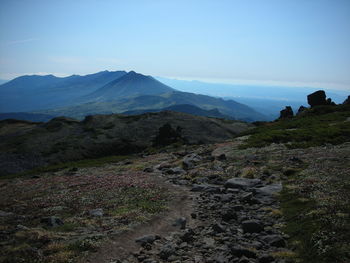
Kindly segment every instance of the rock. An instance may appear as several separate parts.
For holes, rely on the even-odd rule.
[[[174,168],[170,168],[165,172],[168,174],[181,174],[185,173],[185,170],[180,167],[176,167]]]
[[[181,228],[179,229],[184,229],[186,228],[187,220],[185,217],[179,217],[181,218],[177,218],[173,224],[173,226],[176,226]]]
[[[214,224],[212,226],[213,231],[217,233],[222,233],[226,232],[226,230],[224,226],[218,223]]]
[[[150,173],[154,171],[155,170],[151,167],[148,167],[144,169],[143,172],[145,172]]]
[[[323,105],[325,105],[327,104],[325,91],[321,90],[320,90],[308,95],[307,98],[308,104],[312,107]]]
[[[279,119],[283,119],[292,118],[294,115],[294,113],[291,107],[292,106],[286,106],[285,109],[284,109],[280,111],[280,115]]]
[[[191,213],[191,217],[192,219],[196,219],[197,218],[197,214],[195,213]]]
[[[227,158],[225,154],[223,153],[219,155],[216,157],[217,160],[222,161],[226,160]]]
[[[96,208],[98,209],[94,209],[89,211],[89,215],[97,217],[101,217],[105,214],[104,213],[102,208]]]
[[[235,211],[231,210],[229,210],[225,211],[222,215],[222,219],[227,222],[228,222],[234,219],[237,219],[237,215]]]
[[[187,242],[188,243],[193,241],[194,240],[194,236],[195,234],[193,230],[189,228],[190,229],[186,229],[182,235],[181,234],[180,238],[183,242]]]
[[[244,232],[247,233],[258,233],[264,230],[264,228],[262,224],[257,220],[246,220],[242,222],[242,227]]]
[[[267,244],[271,246],[278,247],[284,247],[286,246],[286,242],[285,241],[281,236],[277,235],[269,235],[262,238],[262,240]]]
[[[281,190],[282,192],[282,184],[280,183],[275,183],[277,184],[272,184],[262,187],[253,189],[254,193],[258,194],[259,195],[265,195],[270,196],[279,193]]]
[[[236,205],[232,207],[234,209],[232,210],[239,211],[240,211],[244,209],[245,208],[241,205]]]
[[[225,203],[229,202],[233,200],[233,194],[224,194],[220,195],[220,201],[224,203]]]
[[[202,156],[201,158],[199,155],[192,153],[194,154],[190,154],[184,157],[183,162],[183,166],[185,170],[186,168],[186,170],[194,168],[196,164],[202,160]]]
[[[253,195],[253,193],[251,192],[247,192],[245,193],[241,196],[240,201],[245,202],[250,201],[252,199]]]
[[[221,192],[221,188],[217,186],[213,186],[205,184],[194,184],[192,187],[191,191],[194,192],[206,192],[215,193],[219,193]]]
[[[343,105],[349,105],[350,103],[350,94],[347,99],[343,102]]]
[[[19,230],[29,230],[29,228],[23,225],[19,224],[15,227]]]
[[[51,217],[45,217],[41,219],[41,223],[43,223],[47,224],[47,226],[51,227],[55,227],[59,226],[64,225],[64,223],[60,218],[53,216],[49,216]]]
[[[171,256],[175,254],[176,251],[173,245],[174,244],[168,243],[163,246],[162,247],[160,251],[159,255],[161,259],[166,260]]]
[[[227,180],[224,186],[226,187],[224,188],[232,188],[245,189],[256,186],[257,185],[261,183],[261,180],[259,179],[238,178],[233,178],[228,180]]]
[[[231,249],[232,254],[238,257],[240,257],[244,256],[250,258],[256,258],[257,256],[255,252],[249,249],[245,248],[241,246],[233,246]]]
[[[146,235],[138,238],[134,241],[137,243],[139,243],[143,246],[147,244],[153,244],[154,241],[160,239],[160,236],[151,234],[150,235]]]
[[[6,217],[14,215],[14,213],[10,212],[8,212],[0,210],[0,217]]]
[[[273,256],[269,255],[262,255],[259,259],[259,263],[269,263],[274,262],[274,260]]]
[[[304,113],[307,109],[306,107],[302,106],[300,106],[298,110],[296,115],[298,116]]]

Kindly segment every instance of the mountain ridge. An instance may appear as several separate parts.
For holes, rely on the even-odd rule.
[[[230,100],[225,100],[204,95],[178,91],[160,82],[151,76],[147,76],[133,71],[128,72],[122,71],[102,71],[97,73],[82,76],[74,75],[63,78],[59,78],[52,75],[40,76],[25,76],[19,77],[3,85],[0,85],[0,112],[27,112],[45,114],[53,116],[65,116],[83,119],[86,115],[119,113],[132,110],[141,110],[160,109],[179,104],[188,104],[193,105],[207,111],[217,108],[221,113],[235,119],[248,121],[265,120],[266,116],[243,104]]]

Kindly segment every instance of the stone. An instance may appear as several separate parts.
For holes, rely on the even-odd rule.
[[[187,220],[185,217],[179,217],[181,218],[177,218],[173,224],[173,226],[180,227],[180,229],[184,229],[186,228]]]
[[[269,263],[274,262],[274,257],[270,255],[262,255],[259,259],[259,263]]]
[[[241,196],[240,201],[245,202],[251,200],[253,196],[253,193],[251,192],[247,192],[245,193]]]
[[[256,220],[252,219],[254,220],[246,220],[242,222],[242,227],[244,232],[247,233],[258,233],[263,231],[264,229],[263,225],[259,222],[261,221]]]
[[[90,216],[98,217],[102,217],[104,214],[103,210],[102,208],[98,208],[96,209],[90,210],[89,213]]]
[[[343,105],[349,105],[350,103],[350,94],[345,101],[344,100]]]
[[[226,187],[224,188],[230,188],[247,189],[253,187],[261,183],[261,180],[259,179],[238,178],[237,178],[234,178],[227,180],[224,186]]]
[[[327,105],[326,96],[325,91],[321,90],[319,90],[313,93],[308,95],[307,98],[308,104],[312,107],[323,105]]]
[[[244,207],[241,205],[235,205],[231,208],[233,208],[233,210],[238,211],[244,210]]]
[[[49,217],[45,217],[41,219],[41,223],[45,223],[47,226],[51,227],[55,227],[59,226],[64,225],[64,222],[59,218],[55,216],[51,216]]]
[[[221,188],[219,186],[215,186],[204,184],[194,184],[192,187],[191,191],[194,192],[204,192],[215,193],[219,193],[221,192]]]
[[[286,243],[284,239],[281,236],[277,235],[267,235],[269,236],[264,236],[262,239],[265,243],[271,246],[278,247],[286,247]]]
[[[218,223],[216,223],[212,225],[212,228],[214,232],[218,233],[222,233],[226,232],[226,230],[224,226]]]
[[[172,245],[174,244],[168,243],[164,245],[163,245],[161,249],[160,248],[160,252],[159,255],[161,259],[166,260],[171,256],[175,254],[176,251],[174,246]]]
[[[231,249],[231,253],[236,256],[239,257],[240,257],[244,256],[248,258],[256,258],[257,256],[255,252],[249,249],[245,248],[241,246],[233,246]]]
[[[143,172],[145,172],[150,173],[154,171],[155,170],[151,167],[148,167],[144,169]]]
[[[142,245],[149,244],[153,244],[154,241],[160,239],[160,236],[151,234],[149,235],[145,235],[136,239],[135,240],[136,243],[140,243]]]
[[[219,155],[216,157],[217,160],[222,161],[226,160],[227,158],[225,154],[223,153]]]
[[[298,116],[304,113],[307,109],[306,107],[302,106],[300,106],[298,110],[296,115]]]
[[[294,115],[293,108],[292,110],[291,106],[286,106],[285,109],[284,109],[280,111],[280,115],[279,119],[283,119],[292,118]]]
[[[165,172],[168,174],[181,174],[185,173],[185,170],[180,167],[176,167],[174,168],[170,168]]]
[[[223,222],[224,221],[228,222],[234,219],[237,219],[237,215],[235,211],[233,210],[229,210],[225,211],[222,215]]]
[[[8,212],[0,210],[0,217],[8,217],[14,215],[14,213],[10,212]]]
[[[184,157],[183,162],[182,161],[184,169],[186,169],[186,170],[194,168],[196,164],[200,162],[202,159],[203,158],[198,155],[193,153]]]
[[[180,235],[180,239],[184,242],[187,242],[188,243],[193,241],[194,240],[194,236],[195,234],[193,230],[189,228],[190,229],[186,229],[183,233],[184,234]]]
[[[259,195],[272,196],[278,193],[282,190],[282,184],[280,183],[275,183],[277,184],[272,184],[268,185],[258,188],[254,188],[253,190],[256,195]]]

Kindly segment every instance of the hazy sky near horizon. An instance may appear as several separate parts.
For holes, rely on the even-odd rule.
[[[145,74],[189,79],[262,84],[277,83],[288,85],[314,86],[350,90],[350,0],[172,0],[0,0],[0,78],[9,79],[19,75],[52,73],[61,76],[75,74],[86,74],[104,70],[133,70]]]

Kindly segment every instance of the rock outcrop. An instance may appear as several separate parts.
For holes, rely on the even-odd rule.
[[[280,111],[280,115],[279,119],[281,119],[292,118],[294,115],[293,111],[291,107],[292,106],[286,106],[285,109],[284,109]]]

